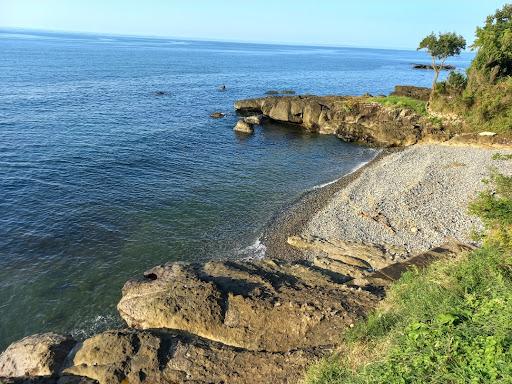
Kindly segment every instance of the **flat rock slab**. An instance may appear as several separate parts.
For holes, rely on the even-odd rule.
[[[172,263],[149,270],[144,277],[127,282],[123,289],[123,296],[118,306],[119,313],[130,327],[141,329],[165,328],[184,331],[211,340],[253,351],[284,352],[301,348],[321,347],[336,344],[342,331],[364,316],[370,308],[374,308],[380,298],[363,290],[357,290],[345,284],[351,277],[317,267],[308,262],[294,263],[266,259],[259,261],[219,261],[202,264],[188,264]]]

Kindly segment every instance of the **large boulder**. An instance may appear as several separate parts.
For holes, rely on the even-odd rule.
[[[243,119],[240,119],[236,124],[234,128],[234,131],[241,133],[247,134],[251,134],[254,132],[253,125],[249,123]]]
[[[282,353],[255,352],[236,349],[217,343],[208,342],[197,338],[168,332],[125,330],[108,331],[86,340],[79,346],[64,374],[89,377],[103,384],[113,384],[128,383],[132,384],[149,383],[220,383],[241,384],[248,383],[297,383],[306,366],[318,356],[314,352],[298,351]]]
[[[429,88],[403,85],[397,85],[391,95],[394,96],[408,97],[411,98],[424,101],[429,101],[430,96],[433,89]]]
[[[70,336],[64,336],[53,333],[45,333],[26,337],[10,345],[0,356],[0,377],[46,376],[56,376],[60,371],[68,354],[76,343]]]
[[[204,264],[190,264],[172,263],[154,268],[145,273],[144,277],[127,282],[123,289],[123,296],[118,305],[119,313],[130,327],[141,329],[154,329],[158,328],[180,330],[228,345],[254,351],[284,352],[301,348],[321,347],[336,344],[341,332],[365,315],[369,309],[374,307],[379,298],[366,291],[354,289],[345,284],[351,277],[318,267],[307,262],[293,263],[267,259],[259,261],[217,261]]]

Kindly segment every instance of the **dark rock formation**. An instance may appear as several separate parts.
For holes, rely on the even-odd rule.
[[[405,86],[397,85],[391,95],[396,96],[410,97],[411,98],[424,101],[429,101],[430,95],[432,90],[430,88],[411,86]]]
[[[215,112],[211,114],[210,113],[210,117],[215,119],[219,119],[225,117],[225,114],[221,112]]]
[[[235,102],[235,108],[241,115],[256,114],[262,114],[273,121],[296,124],[307,130],[324,134],[333,134],[346,141],[388,147],[413,145],[428,136],[436,135],[436,139],[442,139],[446,140],[450,137],[444,132],[439,132],[439,128],[434,126],[429,119],[406,108],[388,107],[376,102],[370,97],[316,96],[292,96],[290,97],[271,97],[242,100]]]
[[[164,96],[168,94],[167,92],[163,91],[155,91],[154,94],[156,96]]]
[[[433,70],[434,69],[432,65],[426,64],[413,64],[413,69],[429,70]],[[441,70],[455,70],[456,68],[455,66],[449,65],[443,65],[442,67],[441,65]]]

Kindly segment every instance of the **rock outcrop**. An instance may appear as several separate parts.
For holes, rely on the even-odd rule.
[[[265,259],[260,261],[209,262],[205,264],[180,264],[174,263],[154,268],[146,273],[143,278],[129,281],[123,288],[123,296],[118,305],[119,312],[128,325],[133,328],[146,329],[163,328],[183,331],[228,345],[254,351],[285,352],[302,348],[329,346],[336,344],[340,333],[363,316],[369,308],[374,307],[379,298],[365,291],[355,291],[345,284],[351,277],[327,269],[319,268],[308,262],[296,263]]]
[[[407,97],[428,102],[432,91],[432,88],[418,87],[414,86],[410,86],[404,85],[406,86],[396,85],[394,91],[390,94],[393,96],[398,96]]]
[[[254,132],[253,125],[248,123],[243,119],[239,119],[234,128],[234,131],[237,132],[247,134],[251,134]]]
[[[375,101],[370,97],[316,96],[286,96],[282,97],[269,97],[236,101],[235,108],[241,115],[262,114],[269,119],[279,122],[295,124],[309,131],[325,134],[333,134],[346,141],[388,147],[413,145],[426,137],[436,136],[436,139],[445,140],[449,138],[449,134],[436,127],[429,119],[406,108],[388,107]]]
[[[34,384],[215,383],[243,384],[248,383],[297,383],[310,362],[329,353],[338,345],[343,331],[374,309],[389,284],[399,278],[402,273],[412,268],[421,268],[433,261],[453,256],[470,248],[457,244],[444,246],[395,264],[385,250],[378,246],[346,242],[332,243],[316,238],[293,237],[288,240],[290,244],[307,252],[308,259],[292,262],[266,259],[251,261],[215,261],[204,263],[171,263],[153,268],[140,277],[126,283],[118,309],[130,328],[104,332],[78,343],[68,337],[51,334],[31,336],[11,345],[0,357],[0,376],[11,376],[0,381],[12,384],[30,383]]]
[[[413,64],[413,69],[429,70],[433,70],[434,68],[432,65],[428,64]],[[441,65],[441,70],[445,70],[449,71],[457,69],[456,68],[456,67],[452,65]]]
[[[45,333],[27,337],[10,345],[0,356],[0,377],[48,376],[58,374],[62,367],[66,357],[76,343],[70,336],[63,336],[53,333]]]

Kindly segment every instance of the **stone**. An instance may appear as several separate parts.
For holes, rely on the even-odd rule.
[[[426,64],[413,64],[413,69],[432,70],[434,69],[432,65]],[[451,65],[442,65],[441,68],[441,70],[455,70],[456,68],[455,66]]]
[[[225,117],[225,114],[221,112],[215,112],[211,114],[210,113],[210,117],[215,119],[219,119]]]
[[[348,277],[331,270],[320,268],[307,261],[292,263],[268,259],[256,261],[214,261],[203,264],[172,263],[156,267],[146,272],[143,277],[127,282],[123,289],[123,295],[118,305],[118,311],[129,327],[140,329],[168,329],[179,330],[228,345],[253,351],[286,352],[297,349],[323,347],[336,344],[339,336],[347,326],[365,315],[369,309],[374,307],[379,298],[366,291],[354,294],[346,284]],[[315,309],[305,314],[305,305]]]
[[[163,91],[158,91],[154,92],[154,95],[157,96],[163,96],[167,95],[167,92]]]
[[[180,383],[229,383],[233,384],[256,383],[297,383],[307,365],[319,355],[314,352],[298,351],[287,353],[254,352],[237,349],[213,342],[208,342],[199,338],[176,334],[171,332],[158,331],[119,330],[105,332],[86,340],[78,346],[77,350],[64,374],[87,377],[96,380],[101,384]]]
[[[397,85],[391,95],[394,96],[408,97],[411,98],[424,101],[429,101],[431,93],[431,88],[420,87],[404,85]]]
[[[253,126],[242,119],[238,121],[234,128],[234,131],[247,134],[252,134],[254,131]]]
[[[264,117],[260,114],[261,115],[253,115],[242,118],[244,119],[242,120],[251,125],[261,125],[263,121]]]
[[[493,137],[497,135],[497,133],[493,132],[486,131],[478,133],[479,136],[489,137]]]
[[[76,343],[70,336],[64,336],[53,333],[45,333],[26,337],[10,345],[0,356],[0,377],[46,376],[53,376],[59,373],[68,354]]]

